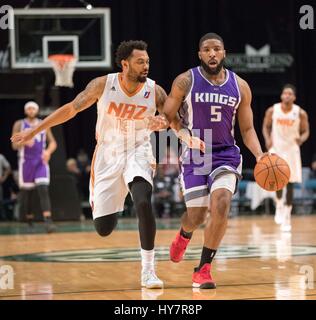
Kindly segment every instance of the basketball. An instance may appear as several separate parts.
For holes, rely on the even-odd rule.
[[[271,154],[263,157],[256,165],[254,169],[254,175],[255,179],[259,186],[268,191],[277,191],[282,189],[288,184],[290,176],[290,169],[286,161],[280,157],[275,154]]]

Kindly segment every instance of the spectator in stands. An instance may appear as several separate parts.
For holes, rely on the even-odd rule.
[[[166,217],[170,217],[171,204],[172,198],[172,181],[170,177],[164,175],[164,166],[162,165],[158,165],[157,168],[157,173],[154,179],[154,190],[153,194],[154,200],[154,209],[155,207],[156,214],[159,218]]]
[[[173,177],[177,177],[179,174],[179,170],[178,157],[175,151],[169,146],[168,145],[165,156],[163,159],[162,164],[163,172],[165,176]]]

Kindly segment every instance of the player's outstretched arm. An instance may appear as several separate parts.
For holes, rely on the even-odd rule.
[[[13,136],[21,131],[21,120],[17,120],[14,124],[12,130],[12,136]],[[23,146],[21,143],[13,142],[12,140],[11,145],[13,150],[17,150]]]
[[[64,105],[55,111],[47,117],[37,126],[30,130],[28,130],[14,134],[11,138],[12,143],[23,143],[33,138],[37,134],[52,127],[66,122],[71,119],[79,112],[83,111],[91,106],[99,99],[103,92],[106,80],[106,76],[103,77],[95,78],[88,84],[84,91],[78,94],[74,100]]]
[[[308,138],[310,134],[310,128],[309,123],[308,116],[305,110],[301,109],[300,112],[300,136],[298,139],[297,143],[300,145],[302,145]]]
[[[253,114],[251,106],[252,95],[249,86],[246,81],[238,77],[238,82],[241,94],[241,101],[238,110],[238,120],[241,133],[243,141],[246,146],[252,153],[255,157],[258,162],[263,155],[263,154],[256,132],[253,125]]]
[[[265,115],[263,123],[262,132],[263,135],[265,140],[265,144],[267,151],[272,147],[272,138],[271,134],[272,130],[272,121],[273,107],[269,107],[266,112]]]
[[[192,136],[192,134],[187,128],[183,128],[178,113],[178,111],[191,88],[192,82],[192,76],[190,71],[185,71],[187,72],[181,74],[174,80],[171,91],[166,100],[163,109],[163,114],[167,119],[171,127],[180,140],[187,144],[190,148],[199,149],[205,153],[205,143],[197,137]]]
[[[177,128],[180,130],[180,124],[176,116],[179,109],[186,95],[190,88],[191,84],[191,75],[190,71],[188,71],[182,74],[181,74],[174,80],[170,94],[167,96],[162,88],[156,85],[156,100],[157,108],[160,114],[160,115],[153,117],[146,118],[149,120],[147,126],[150,130],[155,131],[166,129],[170,126],[174,129]]]

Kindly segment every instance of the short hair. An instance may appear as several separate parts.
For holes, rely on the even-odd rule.
[[[214,39],[216,39],[220,41],[223,45],[224,48],[224,42],[222,38],[222,37],[215,33],[208,33],[206,34],[200,38],[199,43],[199,48],[201,48],[202,44],[205,40]]]
[[[122,68],[121,61],[124,60],[128,59],[131,55],[134,49],[140,50],[144,50],[146,51],[148,46],[147,43],[141,40],[131,40],[127,41],[122,41],[118,47],[116,51],[116,55],[115,59],[116,63],[119,68]]]
[[[285,84],[282,89],[282,93],[285,89],[291,89],[293,91],[294,95],[296,95],[296,91],[297,91],[295,86],[291,84]]]

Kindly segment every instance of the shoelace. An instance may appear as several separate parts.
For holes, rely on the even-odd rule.
[[[202,279],[206,279],[209,280],[211,278],[210,273],[210,269],[208,268],[204,268],[200,273],[200,275]]]
[[[154,271],[148,271],[147,276],[149,278],[151,278],[151,280],[159,280],[159,279],[155,273]]]

